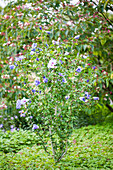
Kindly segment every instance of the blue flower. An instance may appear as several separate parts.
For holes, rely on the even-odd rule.
[[[37,47],[37,43],[33,43],[32,45],[32,49],[33,49]]]
[[[41,83],[37,80],[35,82],[36,87],[37,86]]]
[[[46,83],[48,82],[48,79],[46,78],[44,78],[43,82]]]
[[[34,124],[32,129],[35,130],[39,128],[39,126],[35,124]]]
[[[99,97],[93,97],[94,100],[99,100]]]
[[[50,34],[50,32],[47,32],[47,34]]]
[[[13,125],[9,126],[11,127],[11,129],[15,127]]]
[[[42,30],[42,27],[40,25],[39,29]]]
[[[47,49],[48,48],[48,44],[46,44]]]
[[[94,66],[93,68],[95,71],[96,67],[96,66]]]
[[[40,51],[42,51],[42,49],[40,48],[37,49]]]
[[[17,66],[19,65],[15,62],[14,64]]]
[[[63,78],[62,81],[64,83],[68,82]]]
[[[71,96],[65,96],[65,98],[67,101],[70,97]]]
[[[14,116],[16,120],[18,117],[18,116]]]
[[[87,80],[87,84],[89,81],[90,80]]]
[[[79,66],[76,70],[79,74],[82,70],[83,69]]]
[[[34,94],[36,90],[33,89],[32,91]]]
[[[0,128],[3,128],[3,124],[0,124]]]
[[[35,49],[31,49],[31,51],[35,51]]]
[[[31,50],[30,55],[33,55],[34,53],[34,51],[32,51]]]
[[[37,61],[40,61],[38,60],[40,59],[36,58]]]
[[[80,35],[78,35],[74,37],[76,38],[74,39],[79,39],[80,37]]]
[[[88,94],[88,92],[85,92],[85,96],[88,100],[89,99],[91,95]]]
[[[58,60],[62,63],[60,64],[63,64],[62,60]]]
[[[10,69],[14,69],[16,67],[14,65],[10,65],[9,67]]]
[[[81,97],[79,98],[80,100],[85,102],[85,97]]]
[[[61,73],[57,73],[61,76],[63,76],[63,74]]]

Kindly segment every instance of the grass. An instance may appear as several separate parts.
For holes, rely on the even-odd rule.
[[[69,140],[70,140],[70,146],[66,155],[65,156],[59,163],[55,164],[53,159],[45,153],[41,146],[35,144],[31,142],[30,146],[25,145],[23,149],[20,150],[16,153],[13,152],[5,153],[2,150],[0,153],[0,169],[3,170],[8,170],[6,169],[13,170],[33,170],[38,169],[43,170],[41,169],[48,170],[82,170],[89,169],[87,170],[109,169],[113,169],[113,128],[112,124],[107,124],[105,125],[97,125],[93,126],[83,127],[79,129],[75,129],[72,135]],[[29,138],[29,135],[33,136],[31,134],[26,132],[27,133],[27,137],[25,138]],[[9,145],[10,149],[14,147],[13,145]],[[34,138],[33,142],[36,139]],[[15,132],[18,133],[20,132]],[[9,141],[10,143],[10,138]]]

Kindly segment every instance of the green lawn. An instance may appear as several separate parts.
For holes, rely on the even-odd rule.
[[[34,133],[21,131],[22,132],[17,132],[10,135],[6,133],[4,137],[2,131],[1,134],[1,138],[0,165],[0,169],[3,170],[9,169],[12,170],[25,170],[23,169],[29,170],[42,169],[47,170],[45,169],[56,170],[82,170],[89,169],[87,170],[109,169],[113,169],[113,128],[112,124],[107,124],[105,125],[95,125],[93,126],[83,127],[79,129],[75,129],[71,137],[70,138],[70,142],[71,144],[66,155],[65,156],[59,163],[55,164],[53,159],[50,157],[45,153],[40,145],[37,146],[35,143],[36,139],[34,135]],[[9,148],[9,153],[5,153],[3,152],[5,143],[6,141],[7,151],[8,152],[8,146]],[[18,150],[18,152],[17,153],[11,152],[11,148],[13,152],[15,149],[16,151],[16,147],[19,149],[18,145],[24,149]],[[13,144],[16,143],[15,145]]]

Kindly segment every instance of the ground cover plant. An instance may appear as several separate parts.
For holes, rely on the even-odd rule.
[[[45,153],[41,145],[36,145],[37,142],[35,137],[35,142],[36,142],[32,147],[28,145],[24,147],[24,149],[17,151],[19,152],[13,153],[15,152],[10,152],[11,146],[14,150],[15,149],[14,145],[10,144],[9,149],[9,153],[5,153],[0,151],[0,168],[3,169],[56,169],[87,169],[93,169],[91,170],[100,169],[113,169],[113,154],[112,156],[113,148],[113,124],[106,124],[102,125],[96,125],[85,127],[83,127],[79,129],[75,129],[69,140],[70,140],[70,145],[71,145],[68,149],[67,153],[68,153],[59,163],[55,164],[53,159]],[[28,138],[32,136],[32,131],[31,134],[26,132]],[[16,135],[15,139],[19,139],[16,137],[22,134],[22,133],[17,132],[18,135]],[[51,147],[50,142],[49,140],[48,145],[48,147]],[[16,134],[11,132],[13,137],[14,136]],[[19,141],[23,141],[21,137]],[[9,141],[11,138],[10,136]],[[26,145],[28,144],[23,143]]]
[[[10,129],[13,131],[20,128],[31,129],[36,132],[41,144],[46,152],[53,157],[55,162],[59,162],[66,153],[69,145],[69,138],[73,131],[75,119],[81,115],[83,119],[88,116],[90,117],[95,110],[100,109],[107,108],[107,116],[113,109],[111,105],[113,89],[112,54],[113,35],[111,19],[105,13],[108,8],[112,10],[112,1],[101,1],[97,4],[92,1],[81,1],[75,5],[71,5],[70,1],[45,1],[30,1],[28,2],[19,0],[16,2],[10,2],[4,10],[4,15],[0,15],[1,41],[1,89],[2,105],[0,119],[0,128],[4,130]],[[51,143],[52,155],[47,146],[48,139]]]

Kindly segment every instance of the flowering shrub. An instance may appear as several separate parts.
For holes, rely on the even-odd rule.
[[[8,4],[13,7],[11,12],[8,5],[5,16],[0,16],[1,20],[1,52],[2,56],[1,59],[2,63],[1,64],[2,76],[1,85],[2,89],[1,94],[2,98],[7,101],[4,110],[10,118],[9,126],[11,127],[11,131],[15,130],[15,119],[18,119],[13,116],[18,116],[20,123],[17,128],[22,124],[22,125],[31,127],[31,129],[36,131],[46,152],[48,152],[48,149],[46,145],[46,137],[49,136],[51,142],[52,152],[55,161],[59,161],[63,157],[67,150],[68,143],[68,139],[73,130],[73,123],[77,114],[84,112],[90,115],[92,107],[98,104],[105,103],[110,108],[111,108],[109,104],[112,92],[112,82],[111,78],[112,72],[112,67],[107,60],[108,55],[111,62],[112,50],[112,46],[107,47],[107,51],[104,46],[108,40],[108,44],[112,43],[112,39],[108,35],[112,36],[112,32],[105,29],[106,26],[108,30],[109,25],[103,17],[98,12],[94,10],[92,3],[88,2],[84,2],[73,6],[67,1],[51,3],[43,1],[38,1],[28,4],[19,0],[17,2],[20,6],[16,6],[12,3]],[[0,129],[4,128],[3,119],[0,123]],[[3,111],[0,117],[4,117]],[[51,6],[52,10],[48,10]],[[9,112],[14,115],[9,115]],[[8,20],[12,22],[5,22]],[[66,20],[70,21],[71,23],[67,22]],[[38,10],[38,16],[36,14]]]

